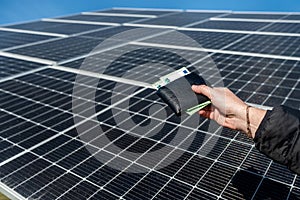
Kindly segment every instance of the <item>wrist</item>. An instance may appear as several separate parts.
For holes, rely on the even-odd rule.
[[[248,108],[248,112],[247,114],[247,109],[248,105],[245,105],[244,112],[244,116],[241,116],[240,121],[240,125],[241,125],[239,130],[247,134],[252,134],[248,136],[254,138],[257,130],[266,113],[266,110],[258,109],[260,108],[250,107]],[[248,114],[248,118],[247,116]]]

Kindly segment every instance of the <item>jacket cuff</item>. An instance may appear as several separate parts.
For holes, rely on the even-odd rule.
[[[297,112],[295,115],[295,110],[285,106],[277,106],[279,107],[274,107],[272,111],[267,111],[265,116],[256,132],[254,140],[256,148],[263,153],[272,159],[278,162],[287,166],[292,170],[300,174],[300,166],[298,167],[300,161],[298,160],[296,155],[298,151],[295,147],[295,144],[299,142],[299,116],[297,116]]]

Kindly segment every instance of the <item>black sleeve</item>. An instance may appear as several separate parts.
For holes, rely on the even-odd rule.
[[[300,111],[284,106],[277,106],[279,107],[274,107],[272,111],[267,111],[267,112],[256,133],[254,140],[256,146],[258,150],[266,155],[272,159],[282,164],[286,165],[289,169],[298,174],[300,174],[300,115]]]

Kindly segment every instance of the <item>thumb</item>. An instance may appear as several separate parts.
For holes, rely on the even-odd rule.
[[[206,96],[210,99],[211,99],[212,95],[212,88],[208,87],[210,86],[202,85],[194,85],[193,84],[192,89],[195,93],[202,94]]]

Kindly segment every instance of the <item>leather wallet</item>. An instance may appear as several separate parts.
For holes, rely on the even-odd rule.
[[[179,116],[185,111],[199,104],[201,104],[207,101],[209,101],[209,98],[201,94],[196,94],[191,88],[192,85],[207,85],[204,79],[200,76],[195,73],[192,72],[171,82],[164,86],[163,86],[157,90],[157,94],[174,112],[177,116]]]

